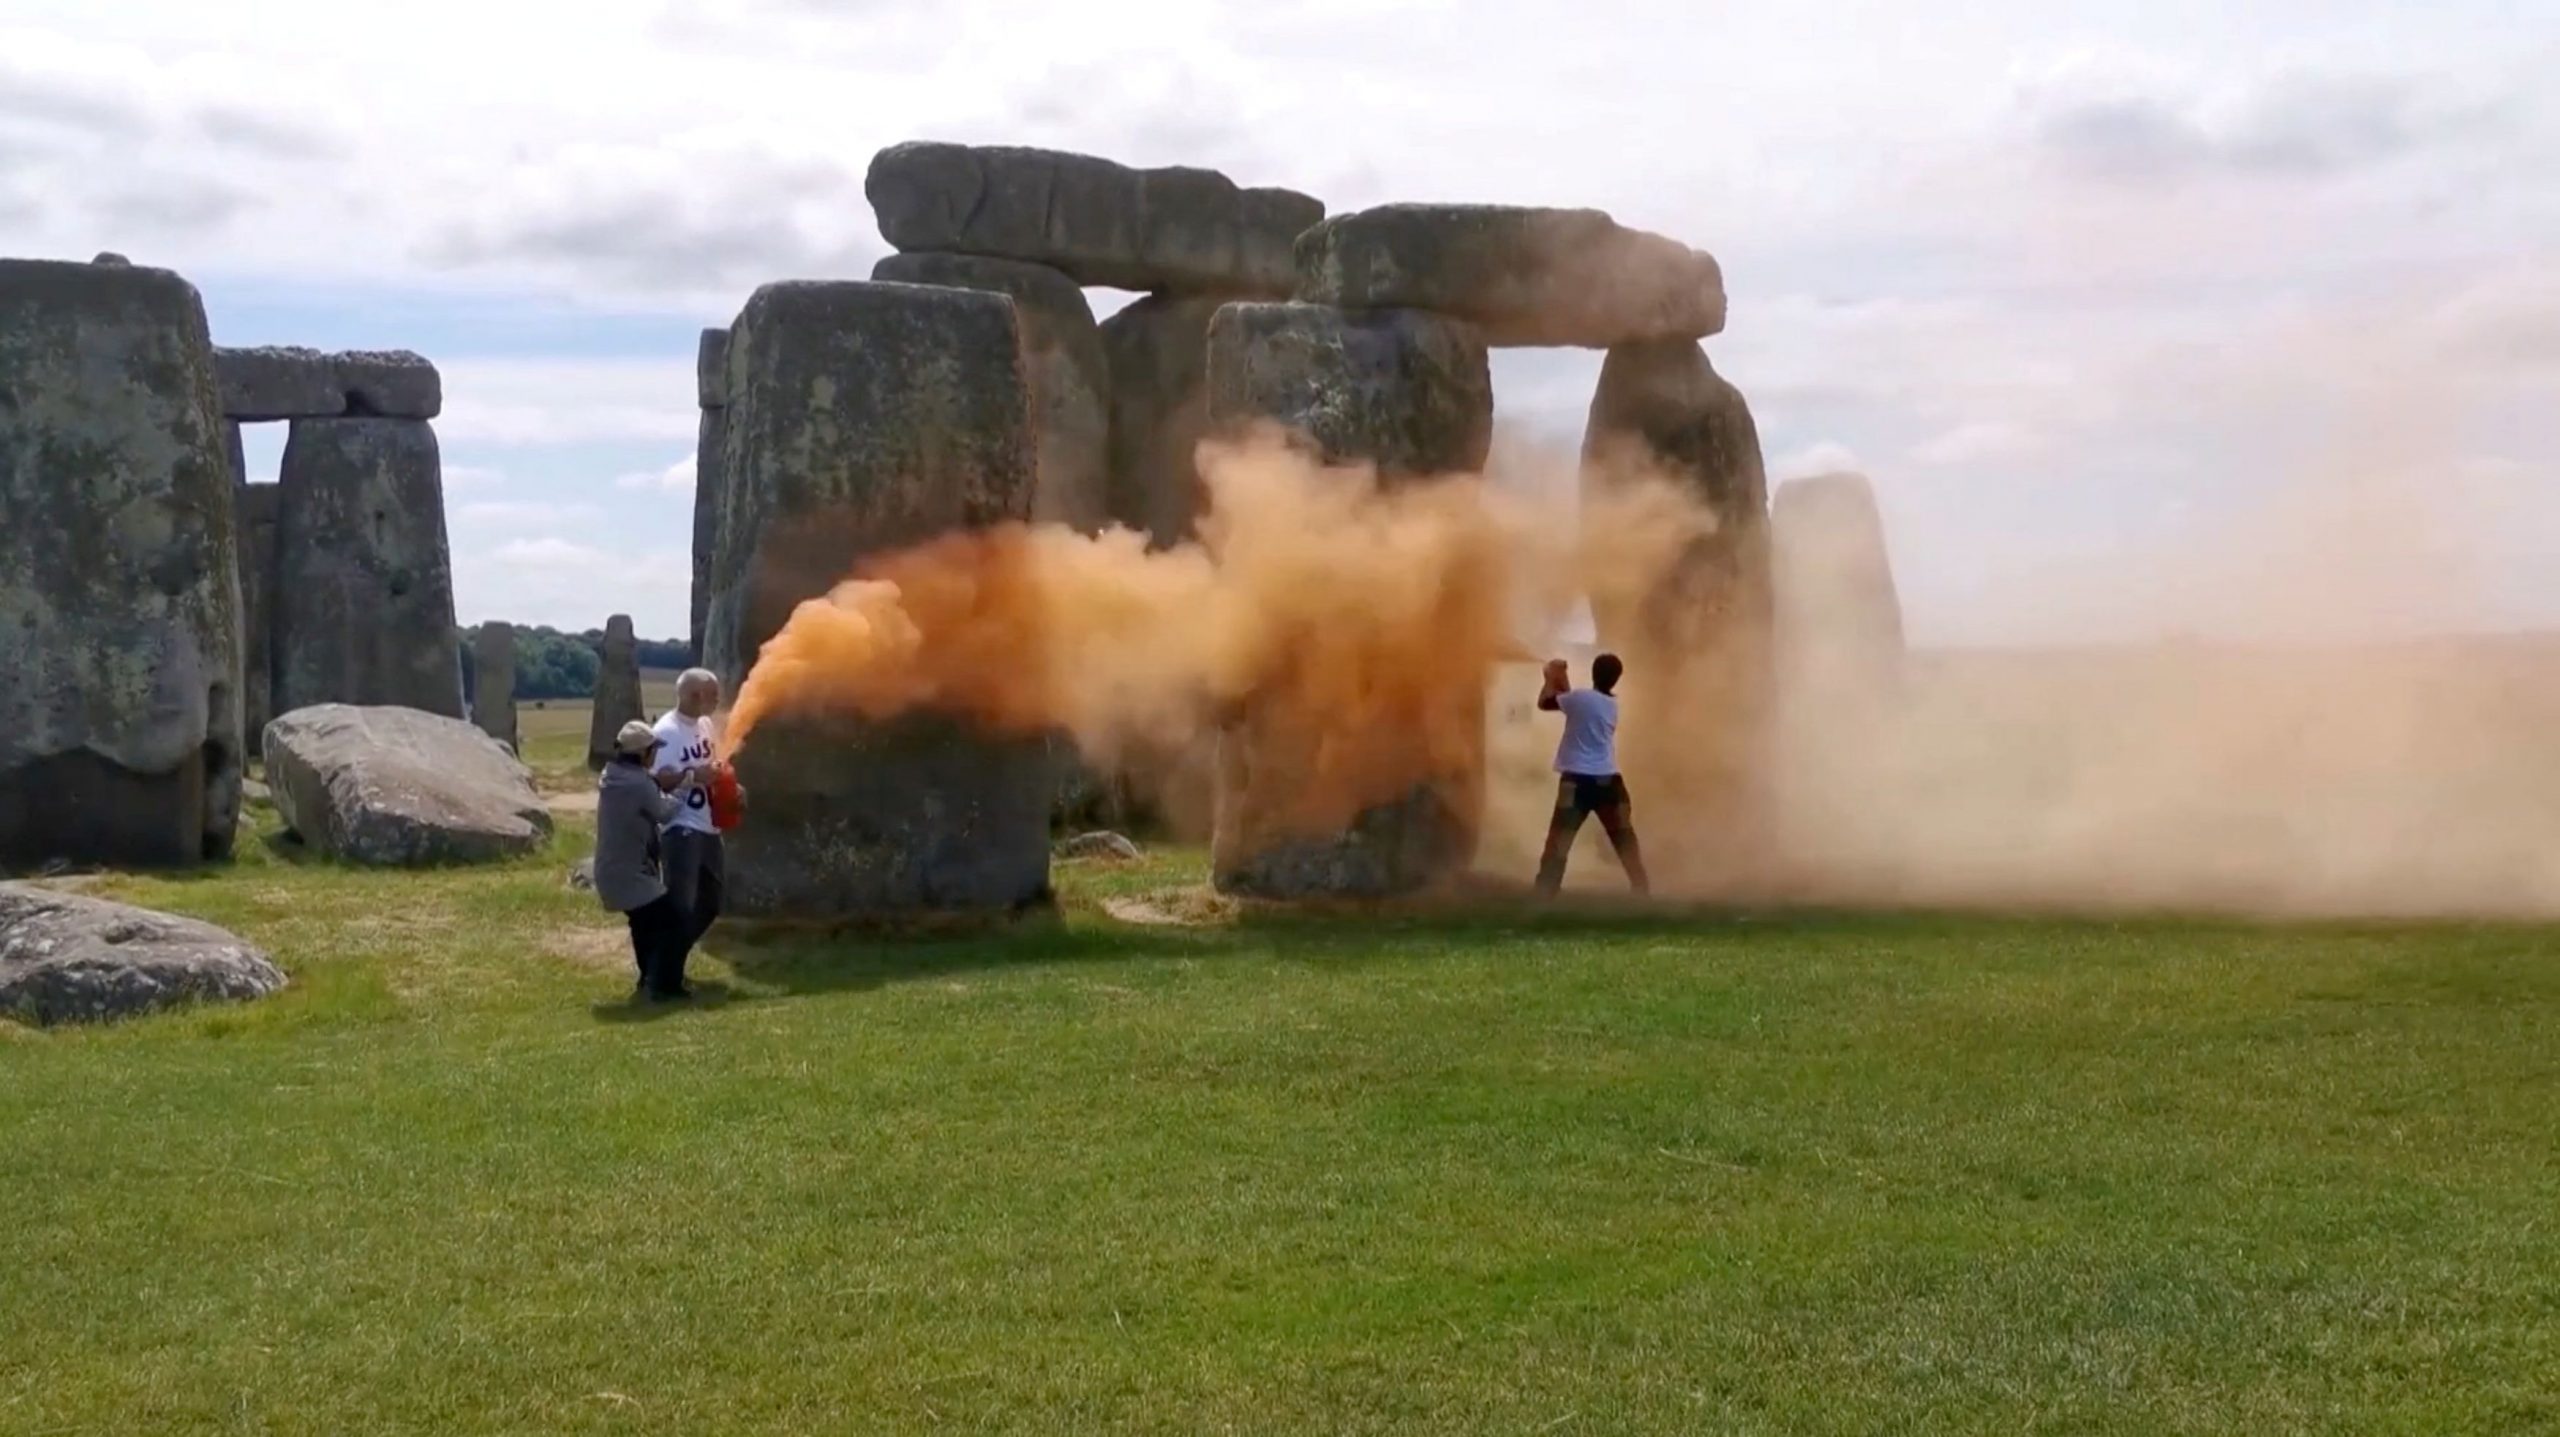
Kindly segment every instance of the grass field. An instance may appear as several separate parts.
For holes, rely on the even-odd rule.
[[[581,790],[592,787],[594,778],[585,761],[593,714],[592,702],[584,699],[538,701],[524,700],[518,703],[518,738],[521,756],[546,791]],[[653,720],[673,706],[675,674],[667,671],[643,670],[642,697],[645,716]]]
[[[585,842],[574,818],[551,853],[508,868],[416,876],[249,860],[205,878],[111,880],[109,892],[222,921],[270,946],[296,982],[275,1000],[88,1031],[0,1029],[0,1432],[818,1432],[891,1430],[1355,1432],[2523,1432],[2560,1429],[2560,967],[2550,929],[2310,927],[1575,912],[1236,918],[1196,899],[1197,856],[1061,872],[1066,922],[1015,936],[821,949],[713,943],[702,1005],[635,1011],[618,928],[559,876]],[[1103,905],[1135,896],[1190,923],[1122,923]]]

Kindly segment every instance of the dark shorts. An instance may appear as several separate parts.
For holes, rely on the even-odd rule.
[[[1590,775],[1560,774],[1556,808],[1559,813],[1571,813],[1578,817],[1608,812],[1623,812],[1631,807],[1631,799],[1622,775]]]

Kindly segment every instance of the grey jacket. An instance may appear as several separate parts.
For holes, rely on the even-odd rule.
[[[599,778],[594,863],[594,889],[603,907],[624,913],[642,907],[665,894],[659,859],[659,829],[674,813],[674,800],[660,790],[655,779],[643,766],[617,757],[607,762]]]

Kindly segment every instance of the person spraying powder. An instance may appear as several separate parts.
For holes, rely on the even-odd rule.
[[[1624,671],[1619,657],[1604,652],[1592,663],[1592,689],[1572,689],[1567,664],[1561,658],[1548,662],[1537,708],[1563,714],[1564,730],[1557,753],[1558,792],[1536,881],[1539,892],[1551,896],[1559,890],[1571,848],[1586,818],[1596,814],[1636,893],[1649,893],[1649,884],[1632,821],[1631,797],[1617,764],[1615,741],[1619,709],[1613,692]]]

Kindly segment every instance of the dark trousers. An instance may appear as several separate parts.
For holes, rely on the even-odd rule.
[[[690,946],[685,915],[671,895],[664,894],[625,914],[630,929],[640,988],[655,995],[677,992],[682,987],[685,961]]]
[[[1572,846],[1586,818],[1596,814],[1633,887],[1640,894],[1650,890],[1632,820],[1632,801],[1621,775],[1562,775],[1537,878],[1538,891],[1549,896],[1558,892]]]
[[[725,851],[720,835],[677,826],[662,832],[663,872],[668,891],[685,916],[685,942],[688,950],[700,941],[721,914],[725,893]]]

